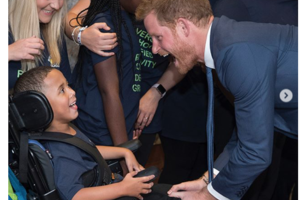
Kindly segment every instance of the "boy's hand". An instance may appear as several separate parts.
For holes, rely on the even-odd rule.
[[[153,182],[147,183],[145,182],[147,182],[154,178],[154,175],[147,176],[143,177],[136,178],[132,177],[135,176],[137,173],[137,171],[134,171],[127,174],[121,183],[124,185],[120,188],[124,188],[125,193],[124,196],[130,196],[135,197],[141,200],[144,198],[140,195],[143,194],[147,194],[151,192],[151,189],[153,185]]]
[[[136,171],[138,172],[144,169],[144,167],[139,164],[134,155],[129,149],[128,151],[126,151],[124,158],[125,158],[126,164],[129,171],[129,172]]]

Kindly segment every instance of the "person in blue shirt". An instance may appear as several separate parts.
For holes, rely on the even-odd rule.
[[[140,56],[137,57],[139,60],[141,68],[141,91],[140,96],[142,97],[148,89],[153,89],[156,93],[156,89],[152,88],[152,87],[158,80],[164,72],[169,63],[169,58],[158,55],[152,55],[151,50],[152,46],[152,42],[151,38],[146,31],[142,22],[134,21],[134,25],[138,39],[140,51]],[[143,130],[143,131],[139,138],[143,145],[135,154],[139,162],[143,165],[145,165],[149,157],[156,134],[160,132],[162,127],[162,102],[159,102],[155,114],[152,115],[147,113],[148,118],[144,118],[144,110],[140,110],[137,116],[137,120],[135,128],[137,130]],[[86,46],[91,51],[100,56],[110,56],[114,55],[114,51],[109,51],[110,49],[115,47],[117,43],[114,39],[116,33],[112,32],[106,22],[96,22],[82,31],[81,34],[81,39],[82,45]],[[72,20],[66,24],[66,32],[69,38],[74,40],[74,42],[78,42],[77,38],[79,27],[78,22],[82,19]],[[67,18],[71,19],[78,15],[81,10],[89,6],[91,0],[79,0],[71,9],[67,14]],[[133,15],[137,6],[140,2],[140,0],[120,0],[120,6]],[[139,103],[143,103],[142,99]],[[72,31],[74,35],[72,38]],[[103,28],[100,30],[97,28]]]
[[[146,106],[140,105],[144,102],[142,98],[150,88],[157,92],[155,87],[154,89],[152,85],[156,84],[169,65],[169,57],[164,57],[160,55],[156,55],[151,53],[152,45],[152,40],[145,28],[143,22],[137,20],[135,23],[136,28],[136,32],[139,38],[139,42],[141,51],[140,64],[141,62],[141,79],[142,77],[141,86],[141,97],[139,109],[139,112],[137,116],[137,121],[135,127],[136,129],[140,129],[142,130],[141,134],[139,138],[143,145],[138,150],[135,155],[138,160],[142,165],[146,164],[150,155],[157,134],[160,134],[162,127],[162,118],[163,102],[159,101],[155,112],[153,115],[149,114],[146,117],[143,113],[143,110],[140,109]]]
[[[53,133],[68,134],[81,139],[85,142],[95,147],[100,153],[104,159],[114,159],[125,158],[127,166],[130,172],[124,178],[120,176],[117,179],[109,178],[109,182],[105,185],[98,185],[87,188],[84,184],[84,174],[97,166],[97,162],[90,155],[76,147],[62,142],[52,141],[43,142],[44,146],[49,150],[53,158],[54,179],[55,185],[62,200],[74,200],[87,199],[91,200],[112,199],[135,200],[139,199],[152,200],[166,200],[177,199],[168,197],[166,193],[166,185],[153,184],[150,180],[154,178],[154,175],[139,177],[134,177],[138,172],[144,169],[137,161],[131,151],[125,148],[103,146],[99,145],[95,146],[89,138],[70,122],[78,117],[78,107],[76,104],[77,99],[74,90],[70,88],[66,79],[60,71],[48,66],[31,69],[23,74],[16,83],[14,89],[14,95],[25,91],[32,90],[43,93],[47,99],[53,111],[53,119],[49,126],[45,131],[49,133]],[[104,170],[105,175],[102,177],[111,177],[110,171],[105,169],[108,165],[98,168]]]
[[[139,46],[138,41],[132,21],[131,16],[121,8],[118,0],[108,1],[98,1],[92,0],[89,7],[78,14],[79,27],[91,26],[99,22],[105,22],[110,28],[109,32],[116,32],[117,38],[118,46],[113,49],[114,54],[112,56],[104,57],[93,52],[84,46],[81,46],[78,54],[78,61],[73,71],[72,78],[74,88],[78,96],[77,104],[79,108],[80,115],[74,122],[93,142],[99,145],[117,145],[133,138],[134,132],[134,124],[137,114],[140,95],[140,81]],[[79,20],[84,15],[83,21]]]
[[[39,66],[51,66],[60,69],[66,77],[69,82],[71,81],[71,70],[67,53],[66,44],[64,40],[63,22],[63,18],[67,8],[66,2],[63,0],[55,0],[51,1],[43,0],[35,0],[21,1],[13,0],[9,2],[9,44],[8,48],[9,74],[9,89],[12,89],[16,81],[22,74],[24,72],[32,68]]]

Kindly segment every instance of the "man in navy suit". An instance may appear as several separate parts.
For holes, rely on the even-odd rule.
[[[169,192],[170,196],[178,197],[184,200],[201,199],[241,199],[257,176],[270,164],[272,156],[273,135],[274,129],[290,137],[297,138],[298,126],[298,40],[298,30],[296,26],[268,24],[248,22],[237,22],[226,17],[214,18],[209,2],[205,0],[144,0],[138,8],[136,14],[138,19],[143,19],[145,26],[153,41],[152,53],[165,52],[173,55],[175,65],[182,74],[186,73],[198,62],[205,63],[207,67],[215,69],[218,78],[223,86],[234,98],[235,113],[237,126],[230,141],[214,164],[214,180],[206,186],[205,176],[194,181],[186,182],[173,186]]]
[[[292,199],[298,199],[297,181],[298,173],[298,140],[287,137],[275,130],[273,144],[272,161],[269,167],[257,177],[247,192],[243,197],[242,200],[278,200],[289,199],[292,195]],[[263,23],[269,23],[286,25],[287,24],[298,26],[298,0],[215,0],[215,2],[211,1],[211,6],[213,11],[214,17],[220,17],[224,15],[231,19],[238,21],[249,21]]]

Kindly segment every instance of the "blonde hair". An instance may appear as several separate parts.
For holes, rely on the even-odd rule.
[[[31,37],[34,35],[37,37],[41,37],[41,33],[42,33],[44,41],[48,49],[49,53],[51,57],[52,63],[58,64],[61,62],[61,58],[59,49],[62,44],[64,22],[63,17],[64,19],[67,9],[66,0],[64,0],[64,3],[61,9],[56,13],[48,24],[40,24],[38,15],[37,8],[36,0],[9,0],[9,19],[10,31],[14,38],[14,41]],[[39,62],[41,62],[43,58],[43,54],[42,56],[35,56],[35,61],[27,60],[21,60],[22,69],[24,72],[28,70],[37,66]]]
[[[136,20],[143,20],[146,16],[152,12],[154,12],[158,20],[161,25],[167,25],[170,27],[174,27],[178,18],[184,18],[192,21],[195,25],[200,26],[204,26],[208,24],[209,20],[212,15],[212,10],[210,4],[208,0],[142,0],[142,1],[136,10]]]

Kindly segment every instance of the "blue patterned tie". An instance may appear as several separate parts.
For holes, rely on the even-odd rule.
[[[214,121],[213,117],[214,109],[214,90],[212,73],[212,69],[207,67],[206,68],[206,72],[208,87],[208,103],[207,122],[206,130],[207,132],[207,146],[208,166],[209,178],[209,182],[211,182],[213,178],[213,172],[214,152]]]

